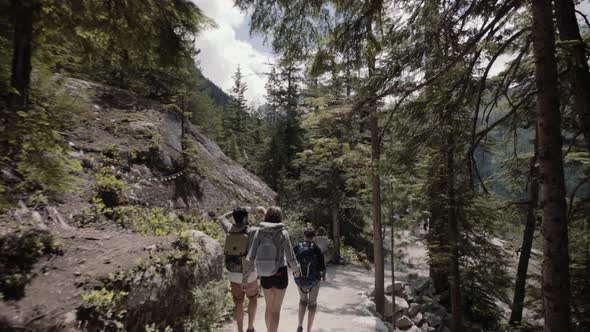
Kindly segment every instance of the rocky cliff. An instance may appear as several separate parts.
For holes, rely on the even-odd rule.
[[[222,252],[219,243],[210,236],[220,238],[220,227],[208,219],[208,215],[228,210],[238,205],[271,205],[276,194],[259,179],[225,156],[216,144],[203,136],[188,123],[180,110],[174,105],[163,105],[151,100],[143,99],[129,92],[77,79],[67,79],[65,88],[83,101],[86,110],[74,127],[64,134],[71,149],[70,156],[82,166],[76,171],[73,191],[52,199],[33,195],[0,218],[0,331],[125,331],[164,330],[167,326],[177,330],[199,330],[216,317],[209,312],[224,302],[223,294],[213,281],[223,278]]]

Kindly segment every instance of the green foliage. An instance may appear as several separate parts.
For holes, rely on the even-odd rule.
[[[31,229],[31,230],[18,231],[10,233],[0,237],[0,294],[2,298],[9,300],[17,300],[24,296],[24,288],[31,278],[31,271],[35,263],[44,256],[55,255],[60,255],[62,252],[59,244],[49,232],[42,230]]]
[[[222,228],[219,223],[213,220],[208,219],[204,219],[199,221],[194,224],[194,229],[200,231],[201,231],[214,239],[220,243],[223,243],[225,238],[225,234]]]
[[[172,234],[178,234],[184,230],[187,229],[188,225],[182,222],[177,218],[167,214],[165,210],[161,208],[149,208],[138,206],[129,205],[114,208],[112,213],[113,215],[113,219],[119,223],[124,227],[132,230],[140,234],[147,235],[154,235],[158,236]]]
[[[93,290],[87,293],[81,295],[83,301],[82,305],[78,308],[78,315],[83,323],[82,325],[86,326],[90,324],[94,327],[99,327],[103,330],[114,331],[125,331],[123,322],[126,314],[126,312],[121,305],[128,293],[123,291],[116,291],[108,290],[103,287],[101,290]]]
[[[14,203],[15,199],[25,193],[32,192],[54,198],[66,192],[74,190],[79,180],[78,175],[82,168],[78,160],[72,158],[69,154],[71,150],[64,138],[63,132],[88,110],[88,105],[80,98],[73,96],[66,91],[61,80],[44,69],[40,69],[33,72],[32,81],[34,87],[31,92],[31,107],[27,110],[18,111],[14,125],[7,129],[0,137],[0,147],[4,152],[1,162],[13,164],[21,180],[14,184],[12,179],[0,177],[0,206],[8,206]]]
[[[202,331],[212,331],[221,320],[230,308],[229,304],[226,300],[227,284],[223,281],[212,281],[202,287],[192,290],[192,295],[193,301],[190,309],[191,315],[185,320],[184,329],[187,331],[201,332]]]
[[[94,185],[98,196],[107,207],[114,207],[120,205],[125,201],[123,195],[127,187],[123,181],[119,179],[113,169],[109,167],[102,167],[98,173],[95,176],[96,181]]]
[[[110,309],[110,307],[116,305],[122,298],[128,294],[128,293],[122,291],[116,293],[113,291],[107,290],[103,288],[99,290],[93,290],[88,293],[82,294],[81,296],[84,303],[82,304],[85,306],[93,306],[100,309]]]

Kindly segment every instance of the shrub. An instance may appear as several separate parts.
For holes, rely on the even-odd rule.
[[[225,239],[225,234],[219,222],[212,220],[207,219],[203,219],[196,223],[194,229],[201,231],[214,239],[220,243],[223,243]]]
[[[125,331],[123,322],[126,312],[122,307],[121,302],[128,293],[123,291],[117,292],[103,288],[99,290],[93,290],[81,296],[83,301],[82,305],[78,309],[78,316],[84,326],[90,325],[94,327],[99,327],[104,331]]]
[[[0,238],[0,294],[2,298],[14,300],[24,297],[24,289],[27,283],[30,279],[30,273],[33,266],[41,257],[48,255],[58,255],[62,253],[60,245],[49,232],[42,230],[28,230],[11,233]]]
[[[190,309],[191,314],[186,320],[183,328],[187,331],[193,331],[197,332],[210,331],[222,320],[224,316],[231,306],[228,302],[226,297],[227,291],[227,284],[223,281],[212,281],[201,288],[197,288],[192,291],[193,302]]]
[[[5,207],[14,204],[20,195],[33,191],[39,191],[51,198],[55,198],[62,194],[73,190],[79,180],[78,174],[82,169],[79,161],[69,156],[71,150],[64,138],[63,134],[79,116],[83,115],[89,107],[83,100],[70,94],[63,87],[62,82],[46,70],[35,70],[32,74],[31,106],[25,111],[18,111],[14,124],[5,130],[0,137],[1,153],[6,163],[14,165],[18,175],[23,180],[17,182],[7,179],[0,179],[0,187],[4,187],[0,192],[0,205]]]
[[[121,180],[117,178],[113,171],[108,167],[103,167],[100,172],[95,175],[96,180],[95,187],[98,193],[98,196],[103,202],[107,207],[113,207],[119,205],[123,202],[123,194],[127,187],[125,183]]]
[[[159,236],[171,234],[178,234],[189,227],[176,218],[166,214],[163,208],[147,208],[139,206],[123,206],[112,209],[113,219],[121,224],[123,227],[131,229],[136,232],[145,235],[154,235]]]

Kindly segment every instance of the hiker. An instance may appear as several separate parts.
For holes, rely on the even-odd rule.
[[[333,241],[329,239],[326,235],[326,231],[324,227],[319,227],[317,231],[317,235],[314,240],[314,241],[321,250],[322,254],[324,255],[324,259],[326,263],[329,263],[332,259]]]
[[[308,311],[308,315],[307,332],[311,332],[312,327],[316,312],[317,306],[317,299],[319,292],[320,284],[320,280],[325,279],[325,273],[326,269],[324,257],[319,246],[314,242],[315,232],[311,227],[304,230],[304,242],[297,244],[294,248],[297,260],[301,268],[301,272],[299,276],[295,278],[295,282],[298,286],[300,298],[298,318],[298,325],[297,332],[303,332],[303,322],[306,310]]]
[[[282,304],[288,284],[288,274],[287,265],[293,272],[294,276],[299,276],[299,266],[296,260],[288,233],[284,228],[282,212],[279,207],[272,207],[267,211],[262,207],[258,207],[257,211],[261,212],[264,216],[264,221],[260,223],[261,228],[256,231],[252,245],[246,258],[250,262],[254,261],[264,294],[266,304],[265,321],[268,332],[276,332],[278,329]]]
[[[257,274],[254,270],[254,265],[245,259],[249,249],[252,245],[257,228],[248,226],[248,216],[249,208],[239,207],[229,212],[220,217],[220,222],[226,234],[226,238],[224,248],[225,260],[225,264],[230,282],[231,293],[234,303],[234,317],[236,321],[239,332],[243,332],[244,306],[245,295],[249,298],[248,309],[248,327],[246,332],[254,332],[254,322],[256,313],[259,290],[257,278]],[[232,214],[235,223],[233,224],[226,219]]]

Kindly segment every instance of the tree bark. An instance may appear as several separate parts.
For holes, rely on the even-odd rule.
[[[340,261],[341,254],[340,253],[340,228],[339,211],[338,206],[335,202],[331,207],[332,229],[333,233],[334,249],[334,261],[337,265]]]
[[[543,260],[542,277],[545,325],[544,330],[548,332],[565,331],[570,331],[570,303],[568,236],[566,212],[565,189],[562,151],[561,118],[559,98],[557,67],[555,56],[555,40],[551,0],[536,0],[532,2],[535,70],[537,93],[537,115],[539,139],[539,157],[541,170],[541,178],[543,185],[543,213],[544,217],[542,225],[544,262]]]
[[[10,94],[10,99],[9,104],[14,109],[24,109],[28,108],[30,83],[30,78],[32,67],[31,63],[32,51],[33,25],[33,20],[34,14],[38,6],[34,1],[13,1],[14,15],[14,29],[13,52],[11,75],[11,85],[15,91]]]
[[[528,201],[526,222],[517,270],[511,315],[509,323],[514,326],[520,324],[522,317],[523,307],[525,295],[527,274],[536,223],[536,210],[538,205],[539,191],[538,170],[536,165],[538,156],[537,153],[537,139],[535,139],[535,150],[534,155],[531,159],[531,164],[529,174]]]
[[[374,261],[374,269],[375,297],[376,311],[383,316],[384,311],[385,295],[384,282],[385,284],[384,263],[384,253],[382,231],[381,187],[380,172],[380,156],[381,152],[380,143],[380,134],[378,116],[378,111],[376,101],[372,101],[368,106],[369,127],[371,138],[371,168],[372,190],[373,239]],[[369,78],[374,76],[376,68],[375,66],[376,58],[375,54],[377,49],[376,40],[372,30],[373,19],[371,15],[380,8],[380,4],[376,4],[372,12],[367,19],[367,33],[370,37],[369,40],[370,46],[367,52],[367,65]]]
[[[590,74],[583,40],[581,36],[575,10],[575,3],[571,0],[556,0],[555,5],[557,22],[559,33],[559,40],[573,43],[565,47],[568,54],[567,63],[569,71],[568,75],[574,95],[573,109],[578,119],[578,123],[586,141],[587,148],[590,152]]]
[[[391,263],[390,261],[391,274],[391,284],[393,288],[395,284],[395,232],[394,234],[395,228],[395,219],[392,215],[391,220],[390,237]],[[391,320],[392,325],[394,332],[396,329],[396,318],[397,318],[395,314],[393,314]],[[392,313],[398,312],[395,304],[395,293],[392,296],[392,302],[393,308]]]
[[[448,185],[447,189],[448,203],[448,221],[449,233],[450,255],[450,272],[449,279],[451,307],[452,312],[451,323],[451,330],[454,332],[459,332],[463,331],[460,281],[459,260],[459,231],[456,210],[455,187],[455,182],[454,139],[453,134],[449,132],[447,156],[447,181]]]
[[[373,244],[374,254],[375,284],[375,295],[376,311],[383,315],[384,310],[384,262],[382,234],[381,190],[380,171],[379,165],[380,161],[379,131],[377,110],[375,105],[373,105],[369,116],[371,136],[372,156],[372,166],[371,170],[372,186],[372,204],[373,226]]]

